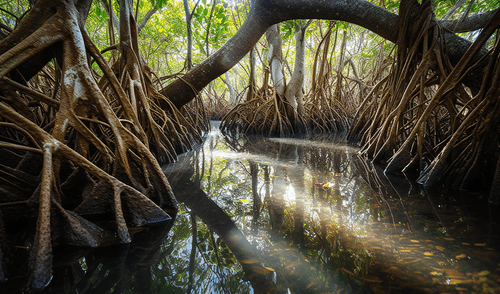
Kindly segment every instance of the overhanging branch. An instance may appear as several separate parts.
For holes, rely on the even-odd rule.
[[[175,81],[160,91],[172,101],[175,106],[179,108],[190,101],[210,82],[226,72],[241,60],[251,49],[270,26],[283,21],[294,19],[333,19],[352,23],[368,29],[388,40],[395,43],[398,37],[398,15],[390,12],[365,0],[337,0],[321,1],[299,0],[256,0],[249,13],[245,22],[233,37],[217,51],[200,64],[189,71],[182,78]],[[456,64],[472,43],[450,32],[445,32],[444,37],[447,44],[448,54],[452,64]],[[463,82],[474,88],[479,86],[482,72],[473,73],[467,78]],[[487,52],[483,49],[474,60],[474,63]]]

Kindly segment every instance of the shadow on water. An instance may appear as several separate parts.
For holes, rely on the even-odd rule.
[[[153,226],[138,228],[130,228],[132,239],[131,244],[119,245],[108,222],[99,223],[102,227],[108,229],[100,248],[84,249],[80,247],[69,246],[61,247],[55,245],[53,267],[53,278],[49,284],[41,293],[150,293],[152,277],[150,267],[157,264],[166,253],[163,243],[173,225],[173,220]],[[27,250],[22,246],[16,246],[15,250],[19,251],[10,262],[17,263],[19,272],[12,273],[12,277],[6,284],[0,285],[0,293],[19,293],[26,282],[27,274],[24,270],[26,258],[22,252]],[[23,241],[28,244],[29,240]]]
[[[209,230],[217,234],[229,249],[241,266],[244,276],[244,280],[249,280],[254,293],[288,293],[291,289],[295,293],[316,293],[335,292],[348,289],[350,293],[354,288],[356,293],[364,293],[363,287],[358,284],[349,285],[349,281],[342,280],[320,267],[316,267],[300,252],[282,244],[276,243],[272,251],[260,250],[255,244],[251,244],[229,215],[194,182],[196,165],[192,155],[184,156],[179,161],[165,170],[177,198],[181,202],[206,225]],[[271,210],[283,214],[283,206],[274,202]],[[253,220],[259,219],[255,215],[261,211],[253,209]],[[233,293],[229,288],[220,288],[220,292],[227,291]],[[212,293],[216,289],[210,289],[207,293]],[[275,235],[270,238],[279,239]],[[222,187],[215,187],[216,191]],[[193,293],[199,293],[198,289]],[[283,215],[278,219],[282,220]],[[273,195],[277,197],[273,190]]]
[[[187,210],[199,217],[198,231],[205,224],[205,229],[214,233],[208,238],[197,238],[196,242],[203,244],[219,237],[227,245],[241,265],[242,281],[249,281],[248,291],[284,293],[398,293],[407,292],[414,293],[471,292],[500,293],[500,267],[498,223],[488,222],[471,212],[468,195],[427,189],[404,177],[384,175],[379,168],[361,160],[355,148],[325,140],[275,139],[252,137],[228,138],[221,135],[214,127],[203,148],[184,157],[182,162],[167,167],[166,171],[180,200],[184,202]],[[200,289],[203,282],[191,289]],[[227,241],[233,233],[237,238]],[[222,287],[214,292],[224,292]]]
[[[489,222],[472,207],[480,204],[464,194],[427,189],[404,177],[384,175],[381,169],[360,159],[355,148],[328,139],[278,139],[255,137],[230,138],[222,136],[215,123],[203,146],[180,157],[178,162],[163,168],[181,205],[175,221],[150,227],[134,229],[133,242],[127,245],[110,244],[91,250],[60,248],[54,254],[54,277],[44,293],[407,293],[500,293],[499,225],[495,222]],[[18,293],[24,282],[22,253],[20,258],[10,259],[10,263],[19,263],[19,272],[6,284],[0,285],[0,293]],[[15,241],[14,252],[28,252],[23,248],[29,241]]]

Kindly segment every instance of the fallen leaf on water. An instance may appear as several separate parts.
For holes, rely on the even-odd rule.
[[[485,276],[490,274],[491,273],[487,270],[484,270],[480,272],[475,274],[474,276],[476,277],[480,277]]]
[[[257,274],[264,275],[266,275],[270,273],[270,271],[265,268],[261,267],[252,267],[252,271]]]
[[[258,261],[254,259],[244,259],[246,260],[241,260],[241,263],[244,264],[249,264],[258,263]]]
[[[411,239],[410,242],[416,243],[420,243],[418,242],[420,241],[416,240]]]
[[[356,274],[348,270],[343,267],[342,266],[342,270],[346,273],[352,276],[358,276]]]
[[[468,283],[472,283],[475,281],[471,279],[457,279],[453,278],[448,280],[447,279],[447,283],[451,285],[464,284]]]
[[[310,284],[306,286],[306,289],[308,289],[314,285],[314,282],[311,282]]]
[[[441,251],[445,251],[447,249],[441,246],[436,246],[436,250],[437,249]]]
[[[452,241],[456,239],[448,237],[443,237],[444,240]]]
[[[465,258],[466,258],[466,254],[462,253],[462,254],[456,256],[455,258],[458,260]]]
[[[429,274],[436,276],[439,275],[443,275],[442,274],[435,271],[433,271]]]
[[[409,264],[417,262],[421,262],[423,260],[419,258],[415,258],[411,257],[413,258],[407,258],[408,261],[403,262],[403,264]]]
[[[411,250],[404,249],[400,250],[399,251],[403,253],[410,252],[411,252]]]
[[[296,262],[292,263],[285,267],[285,269],[289,269],[296,266],[300,264],[300,262]]]
[[[485,243],[474,243],[474,246],[482,247],[485,246]]]
[[[469,246],[471,244],[464,242],[462,242],[462,246],[463,245]]]
[[[423,255],[428,256],[434,256],[434,254],[430,252],[424,252]]]
[[[447,278],[456,279],[464,279],[466,278],[464,274],[461,272],[455,269],[443,269]]]

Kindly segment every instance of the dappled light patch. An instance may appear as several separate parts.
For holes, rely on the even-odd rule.
[[[362,159],[352,147],[331,142],[330,146],[322,145],[323,141],[271,139],[263,137],[241,137],[236,142],[227,136],[221,137],[213,130],[204,148],[185,160],[195,163],[191,181],[199,181],[208,198],[214,201],[229,216],[253,247],[255,257],[237,260],[243,264],[259,261],[263,266],[274,270],[277,289],[294,293],[310,292],[315,293],[343,291],[351,292],[369,289],[377,294],[389,291],[425,292],[482,291],[498,291],[498,236],[489,234],[499,227],[495,224],[487,224],[464,205],[459,195],[439,190],[426,189],[402,177],[386,177],[380,167]],[[178,181],[181,170],[172,164],[171,182]],[[179,183],[178,189],[194,191]],[[295,197],[286,199],[290,190],[294,191]],[[193,165],[181,163],[185,167],[193,171]],[[210,259],[214,252],[203,251]],[[266,269],[259,268],[258,273],[266,274]],[[217,223],[222,217],[216,216],[212,221]],[[196,285],[210,284],[209,279]],[[189,208],[194,204],[199,201],[190,201]],[[202,243],[211,242],[204,237]],[[231,144],[229,150],[223,143]],[[201,229],[203,219],[197,225]]]

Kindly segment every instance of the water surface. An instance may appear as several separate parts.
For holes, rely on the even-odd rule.
[[[426,189],[403,177],[387,177],[376,167],[362,160],[356,148],[331,140],[279,139],[255,137],[228,138],[220,134],[214,123],[206,141],[199,149],[181,156],[177,162],[163,168],[180,203],[180,209],[174,221],[150,227],[133,229],[133,243],[126,245],[111,244],[93,250],[69,248],[59,249],[55,252],[54,279],[44,292],[51,293],[405,293],[500,293],[500,265],[498,224],[489,222],[483,206],[483,215],[475,214],[473,208],[479,201],[467,202],[480,196]]]
[[[500,269],[498,225],[472,213],[471,204],[466,202],[468,195],[426,189],[403,177],[387,177],[376,167],[362,160],[356,148],[329,140],[280,139],[252,137],[230,138],[222,136],[215,125],[202,149],[182,157],[179,162],[165,169],[178,198],[185,203],[184,210],[179,217],[187,222],[196,216],[196,249],[186,238],[186,268],[188,254],[195,254],[193,277],[187,281],[195,292],[246,293],[266,289],[280,293],[396,293],[409,291],[413,293],[472,292],[499,293]],[[227,255],[225,249],[236,253]],[[227,232],[216,226],[227,227]],[[230,288],[236,283],[239,288]]]

